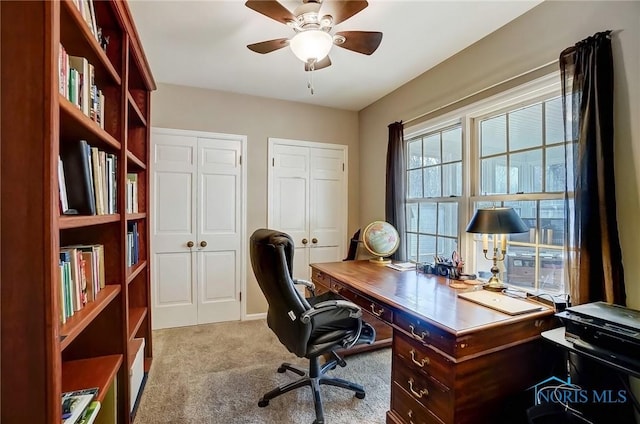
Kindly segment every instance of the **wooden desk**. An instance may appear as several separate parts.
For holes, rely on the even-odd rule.
[[[551,309],[518,316],[510,316],[459,298],[456,290],[449,287],[446,279],[413,271],[400,272],[365,261],[312,264],[312,280],[320,290],[331,290],[358,304],[367,314],[367,320],[380,320],[392,328],[392,375],[391,404],[386,419],[388,424],[415,423],[498,423],[509,396],[522,392],[540,380],[547,368],[540,363],[544,358],[540,333],[558,325]]]

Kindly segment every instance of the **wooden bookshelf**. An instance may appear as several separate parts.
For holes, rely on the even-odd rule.
[[[108,43],[98,41],[91,21],[79,10],[80,1],[0,1],[1,119],[1,245],[0,325],[2,339],[0,345],[0,423],[60,423],[62,392],[99,387],[98,401],[115,392],[115,424],[128,424],[134,421],[131,411],[130,366],[144,338],[144,372],[152,367],[153,348],[151,327],[148,194],[149,182],[150,92],[156,88],[126,1],[116,0],[92,1],[96,25],[108,39]],[[98,166],[82,164],[87,173],[104,172],[101,191],[108,191],[107,203],[116,208],[100,215],[62,215],[58,179],[58,161],[60,156],[67,172],[69,149],[81,145],[80,140],[86,140],[88,157],[92,158],[89,148],[97,148],[104,157]],[[60,248],[73,245],[101,245],[104,257],[102,264],[105,285],[92,300],[75,307],[63,323],[67,275],[60,268]],[[81,79],[95,86],[91,102],[84,108],[67,99],[72,97],[64,82],[69,76],[59,68],[61,45],[68,54],[91,66],[90,76]],[[127,173],[137,173],[138,214],[127,214],[125,209]],[[138,230],[138,262],[132,266],[127,265],[129,225],[136,222]],[[66,182],[66,190],[88,187],[75,177]],[[98,180],[94,175],[90,182],[95,198]]]

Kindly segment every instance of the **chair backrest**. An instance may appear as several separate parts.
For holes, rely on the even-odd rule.
[[[290,351],[300,357],[304,357],[306,353],[308,340],[312,329],[310,323],[305,324],[299,319],[300,315],[311,308],[309,304],[296,289],[292,279],[292,269],[294,246],[292,238],[286,233],[268,229],[257,229],[250,238],[250,258],[254,274],[261,289],[268,303],[267,323],[282,343]]]

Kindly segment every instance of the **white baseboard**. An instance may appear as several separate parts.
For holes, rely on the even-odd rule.
[[[266,311],[265,313],[247,314],[244,316],[244,320],[253,320],[266,319],[267,315]]]

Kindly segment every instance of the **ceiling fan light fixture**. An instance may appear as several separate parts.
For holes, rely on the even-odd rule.
[[[302,61],[306,63],[313,59],[317,62],[325,58],[331,49],[333,43],[333,39],[331,35],[325,31],[316,29],[310,29],[298,33],[290,40],[289,45],[294,55]]]

